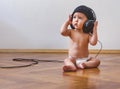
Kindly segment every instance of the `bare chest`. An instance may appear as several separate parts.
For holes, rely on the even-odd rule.
[[[84,43],[82,44],[88,43],[88,40],[89,38],[87,34],[74,33],[73,32],[70,38],[72,43],[76,43],[79,44]]]

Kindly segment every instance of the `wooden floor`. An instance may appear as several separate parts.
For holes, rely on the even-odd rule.
[[[76,72],[63,73],[62,68],[62,64],[64,63],[39,62],[39,64],[28,67],[20,68],[15,68],[7,69],[0,68],[0,89],[120,89],[120,54],[100,54],[99,57],[101,60],[101,65],[97,68],[91,69],[79,70]],[[62,60],[67,57],[67,54],[54,54],[50,53],[46,54],[38,53],[0,53],[0,66],[6,66],[21,65],[31,63],[29,62],[24,62],[26,63],[19,62],[15,62],[11,60],[14,58],[30,58],[46,60]],[[90,54],[93,56],[96,54]]]

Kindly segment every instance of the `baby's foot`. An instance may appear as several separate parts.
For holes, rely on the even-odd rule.
[[[63,66],[63,71],[66,72],[72,72],[76,71],[76,68],[70,65],[67,65]]]
[[[77,64],[77,67],[80,69],[85,69],[85,65],[86,66],[84,63],[81,63]]]
[[[65,60],[64,62],[63,71],[65,72],[76,71],[77,68],[75,66],[70,60]]]

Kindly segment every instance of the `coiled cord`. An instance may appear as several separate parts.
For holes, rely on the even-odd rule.
[[[28,64],[17,66],[0,66],[0,68],[19,68],[32,66],[38,64],[40,62],[55,62],[62,63],[64,61],[58,60],[43,60],[33,59],[19,58],[15,58],[11,60],[16,61],[26,62],[30,62],[32,63]]]

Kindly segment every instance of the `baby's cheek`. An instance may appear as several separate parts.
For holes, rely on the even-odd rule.
[[[79,26],[83,26],[83,25],[82,21],[79,21],[78,24]]]

